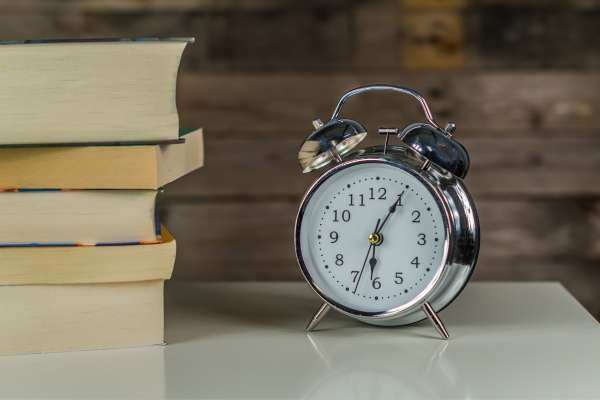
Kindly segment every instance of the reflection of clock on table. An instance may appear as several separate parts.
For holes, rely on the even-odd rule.
[[[479,225],[475,206],[462,180],[468,171],[469,157],[464,147],[451,137],[456,125],[449,123],[444,129],[436,124],[424,99],[414,90],[392,85],[371,85],[349,91],[340,99],[330,120],[326,123],[315,121],[315,131],[306,138],[299,152],[299,159],[304,173],[320,169],[333,162],[337,163],[313,183],[302,200],[296,221],[295,236],[296,255],[303,274],[310,285],[324,301],[306,329],[313,330],[330,308],[367,323],[378,325],[407,325],[429,317],[442,337],[447,338],[448,334],[437,313],[455,299],[466,284],[475,266],[479,247]],[[379,129],[386,137],[384,145],[358,150],[354,149],[368,135],[361,123],[341,117],[341,109],[350,96],[366,92],[381,90],[399,92],[418,99],[428,122],[412,124],[403,129]],[[402,139],[400,144],[388,144],[391,133]]]
[[[346,341],[342,338],[335,341],[328,338],[321,344],[319,335],[312,335],[308,337],[315,349],[330,366],[320,377],[312,382],[303,398],[310,399],[330,399],[334,398],[355,399],[400,398],[441,398],[448,387],[454,387],[454,393],[460,393],[460,380],[455,376],[456,370],[449,360],[443,358],[448,342],[417,341],[411,340],[399,342],[388,335],[382,335],[365,340],[361,351],[355,351],[356,341]],[[410,360],[410,362],[399,362],[399,360]]]

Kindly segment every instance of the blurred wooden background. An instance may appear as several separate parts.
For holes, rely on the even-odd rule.
[[[539,0],[399,0],[395,1],[175,0],[0,0],[0,37],[4,39],[95,36],[195,36],[198,41],[185,52],[177,98],[183,126],[206,128],[206,168],[168,187],[162,203],[167,223],[178,239],[177,279],[208,279],[280,280],[300,278],[292,251],[291,236],[298,200],[315,175],[301,176],[296,160],[297,149],[315,117],[327,119],[340,94],[359,84],[382,82],[411,86],[426,95],[439,122],[454,121],[459,125],[456,135],[470,150],[473,166],[466,180],[479,206],[482,229],[482,248],[475,280],[559,280],[598,318],[600,310],[600,0],[545,1]],[[351,100],[345,114],[365,123],[372,132],[380,126],[402,126],[422,119],[415,104],[400,97],[379,94]]]

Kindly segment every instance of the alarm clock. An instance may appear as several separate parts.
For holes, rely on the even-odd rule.
[[[429,318],[440,335],[447,340],[449,334],[438,314],[456,298],[469,280],[477,261],[480,233],[476,207],[463,181],[469,169],[469,157],[465,148],[453,138],[455,124],[449,123],[443,128],[436,123],[424,98],[417,91],[401,86],[377,84],[359,87],[345,93],[339,100],[329,121],[313,120],[314,130],[303,142],[298,155],[303,174],[327,168],[311,185],[302,199],[296,219],[294,237],[296,257],[304,278],[323,302],[307,326],[307,330],[313,330],[331,308],[348,316],[372,325],[389,326],[407,325]],[[384,144],[367,148],[357,148],[367,135],[365,127],[358,122],[341,116],[342,107],[350,97],[371,91],[389,91],[411,96],[419,102],[426,120],[402,128],[380,128],[379,133],[385,136]],[[389,143],[392,136],[398,136],[397,143]]]

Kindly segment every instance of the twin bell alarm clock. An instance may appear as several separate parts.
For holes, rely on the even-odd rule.
[[[296,220],[294,238],[297,261],[306,280],[323,302],[307,326],[307,330],[313,330],[331,308],[371,325],[392,326],[408,325],[429,318],[440,335],[447,340],[449,333],[437,314],[457,297],[471,276],[478,256],[480,234],[476,207],[463,181],[469,169],[469,157],[465,148],[452,137],[456,126],[450,122],[443,128],[436,123],[424,98],[414,90],[398,86],[377,84],[359,87],[349,91],[340,98],[329,121],[313,120],[314,130],[303,142],[298,155],[303,173],[326,170],[311,185],[302,199]],[[357,148],[367,134],[365,127],[357,121],[342,117],[342,107],[350,97],[372,91],[388,91],[411,96],[419,102],[426,120],[401,128],[383,128],[378,130],[385,138],[383,145],[365,148]],[[390,141],[391,136],[397,136],[397,140]]]

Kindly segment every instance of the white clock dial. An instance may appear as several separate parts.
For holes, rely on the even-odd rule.
[[[404,307],[424,295],[441,272],[447,248],[444,214],[432,191],[415,176],[396,166],[381,162],[363,162],[348,166],[329,176],[308,197],[301,212],[298,235],[300,256],[305,274],[321,294],[349,311],[367,314],[379,314]]]

